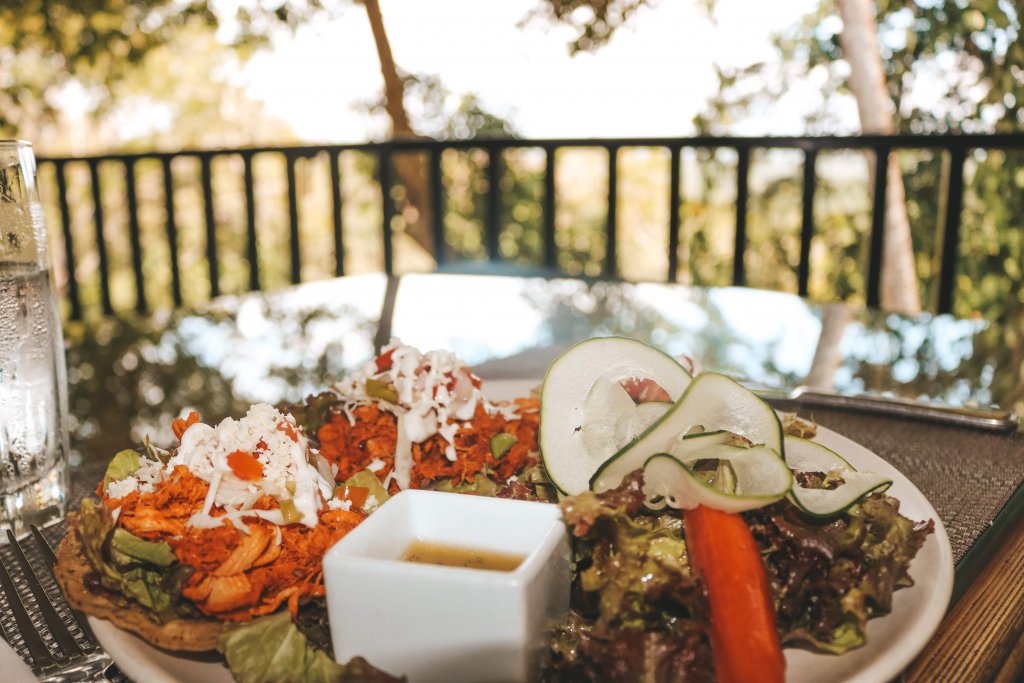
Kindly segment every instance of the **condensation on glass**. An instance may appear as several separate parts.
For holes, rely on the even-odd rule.
[[[60,316],[52,278],[44,216],[37,190],[35,160],[30,142],[0,141],[0,503],[0,529],[10,528],[21,535],[31,523],[41,525],[64,517],[67,488],[66,467],[68,449],[66,368]]]

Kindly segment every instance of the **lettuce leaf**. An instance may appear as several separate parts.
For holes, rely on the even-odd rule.
[[[80,533],[83,552],[96,574],[101,585],[115,595],[133,600],[148,611],[154,620],[163,623],[174,617],[193,614],[193,610],[181,598],[181,590],[193,572],[193,567],[179,563],[171,548],[167,544],[145,541],[122,529],[116,528],[106,509],[89,499],[84,499],[80,509]]]
[[[122,480],[129,476],[139,469],[142,459],[139,453],[130,449],[119,451],[109,462],[102,480],[102,490],[105,494],[109,483]]]
[[[600,494],[588,492],[561,500],[562,514],[574,540],[573,612],[569,624],[552,632],[543,670],[543,680],[674,681],[713,680],[706,604],[700,583],[690,574],[679,512],[653,513],[643,508],[642,471],[631,474],[620,487]],[[898,500],[876,492],[832,519],[809,518],[787,500],[744,514],[759,544],[774,594],[779,631],[784,645],[798,645],[839,655],[864,644],[867,621],[891,610],[893,591],[912,584],[907,568],[933,528],[931,521],[917,523],[899,514]]]
[[[561,501],[562,514],[574,539],[573,615],[568,625],[554,631],[544,669],[544,680],[671,681],[709,681],[713,679],[709,641],[703,616],[703,599],[697,581],[690,575],[679,514],[643,514],[642,474],[638,471],[626,479],[620,488],[598,494],[587,492]]]
[[[898,588],[913,585],[907,568],[935,525],[930,521],[917,523],[899,514],[899,500],[876,492],[836,517],[824,520],[807,517],[790,504],[783,502],[746,514],[764,555],[769,576],[775,590],[778,626],[784,644],[808,646],[819,651],[841,654],[865,644],[867,620],[891,611],[893,593]]]
[[[303,402],[296,404],[287,404],[280,406],[281,411],[291,414],[302,429],[304,435],[313,443],[318,446],[318,432],[330,420],[332,408],[340,402],[339,396],[328,390],[319,394],[307,396]]]
[[[403,680],[376,669],[361,658],[356,658],[344,665],[334,662],[325,651],[314,649],[293,622],[289,614],[284,612],[226,629],[222,634],[217,648],[225,657],[237,683],[276,683],[284,681],[301,681],[305,683],[386,683]]]

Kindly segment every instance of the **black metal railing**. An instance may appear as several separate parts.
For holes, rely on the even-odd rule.
[[[934,150],[945,154],[948,159],[936,310],[949,313],[953,306],[964,190],[964,167],[968,152],[975,149],[1024,149],[1023,134],[724,138],[718,137],[599,139],[521,139],[442,141],[408,140],[361,144],[291,146],[40,158],[40,168],[53,167],[67,270],[66,294],[71,318],[82,317],[82,304],[75,275],[75,251],[65,171],[72,164],[87,164],[89,172],[100,286],[100,306],[106,315],[114,312],[110,288],[110,264],[105,239],[100,164],[122,164],[136,311],[149,310],[136,189],[136,165],[144,161],[158,161],[162,169],[172,299],[176,307],[183,303],[172,161],[181,158],[198,159],[210,296],[222,293],[214,199],[214,159],[239,156],[243,163],[248,289],[262,288],[257,241],[253,159],[259,155],[276,154],[285,159],[288,209],[290,280],[297,284],[301,279],[300,220],[295,168],[298,160],[327,154],[329,166],[335,275],[345,274],[340,159],[343,152],[360,152],[375,157],[381,198],[383,270],[390,276],[394,271],[392,224],[397,212],[390,192],[396,180],[392,162],[397,153],[426,154],[426,179],[433,233],[433,255],[439,267],[446,265],[446,247],[443,227],[445,189],[440,158],[446,150],[483,150],[488,156],[484,243],[489,260],[500,261],[499,244],[502,216],[501,154],[510,149],[541,149],[546,155],[541,203],[542,225],[542,266],[550,272],[557,273],[555,154],[562,149],[587,147],[607,150],[608,158],[607,209],[603,278],[618,278],[618,151],[629,148],[665,148],[670,154],[670,179],[667,282],[677,281],[679,260],[681,152],[685,149],[736,150],[736,204],[732,284],[744,286],[751,151],[756,150],[789,149],[803,152],[803,185],[797,291],[803,297],[809,293],[811,241],[815,232],[814,213],[817,158],[825,150],[861,150],[874,152],[874,182],[865,293],[868,306],[879,305],[889,154],[898,150]]]

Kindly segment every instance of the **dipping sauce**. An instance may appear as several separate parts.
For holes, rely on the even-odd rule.
[[[402,561],[497,571],[513,571],[526,559],[524,555],[474,548],[469,548],[415,539],[409,546],[401,557]]]

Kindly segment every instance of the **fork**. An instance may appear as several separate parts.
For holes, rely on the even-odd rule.
[[[112,659],[99,645],[87,623],[72,610],[70,613],[84,637],[81,644],[74,636],[55,608],[28,559],[22,546],[11,531],[7,529],[7,537],[19,568],[8,569],[0,555],[0,591],[5,594],[8,606],[31,658],[31,669],[41,681],[50,682],[79,681],[106,681],[106,670],[112,665]],[[22,575],[30,592],[58,651],[50,648],[29,617],[30,606],[24,601],[11,575],[12,570],[15,575]],[[31,526],[31,532],[46,561],[46,566],[52,568],[57,560],[52,548],[36,526]],[[3,635],[13,647],[15,640],[5,626]]]

